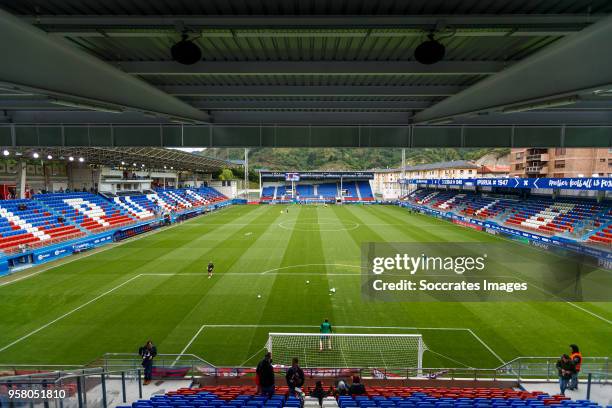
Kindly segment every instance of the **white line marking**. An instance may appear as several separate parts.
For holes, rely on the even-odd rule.
[[[565,302],[567,304],[583,311],[607,323],[612,325],[612,321],[609,320],[595,313],[581,307],[574,303],[567,301]]]
[[[312,264],[305,264],[295,265],[285,266],[268,270],[260,273],[262,275],[269,274],[267,273],[285,269],[286,269],[302,267],[317,266],[340,266],[344,267],[361,268],[361,266],[355,265],[346,264],[328,263],[314,263]]]
[[[136,275],[122,283],[99,295],[85,303],[60,316],[55,319],[36,329],[16,340],[0,349],[0,353],[20,342],[24,340],[55,323],[60,320],[76,312],[90,304],[109,294],[134,280],[140,277],[142,275]]]
[[[344,329],[374,329],[397,330],[428,330],[451,331],[464,331],[469,333],[495,357],[503,364],[507,364],[497,353],[469,328],[453,327],[418,327],[396,326],[368,326],[334,325],[334,327]],[[206,324],[201,327],[201,329],[205,327],[212,328],[238,329],[249,328],[317,328],[320,326],[312,325],[306,325],[268,324],[244,324],[240,325],[224,324]],[[192,343],[193,339],[189,342],[189,346]],[[201,330],[195,335],[197,336],[201,331]]]
[[[200,334],[206,326],[202,325],[196,333],[187,344],[171,365],[171,367],[174,367],[177,362],[178,362],[180,358],[187,350],[195,340]]]
[[[467,329],[485,348],[503,364],[507,364],[506,363],[498,354],[494,352],[492,348],[485,343],[481,338],[474,333],[471,329]]]

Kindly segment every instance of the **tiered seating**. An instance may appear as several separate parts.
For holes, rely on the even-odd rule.
[[[464,192],[458,193],[441,190],[419,189],[406,197],[413,203],[439,209],[448,210],[474,218],[485,219],[497,218],[512,228],[535,230],[540,233],[555,235],[563,234],[567,237],[598,244],[612,245],[612,205],[608,202],[597,203],[593,200],[574,198],[565,198],[556,199],[541,197],[531,197],[527,199],[486,197],[472,192]]]
[[[323,183],[318,185],[318,194],[319,196],[323,196],[325,198],[334,198],[338,196],[338,191],[337,184],[335,183]]]
[[[443,192],[434,197],[431,201],[431,207],[436,208],[443,210],[450,210],[454,208],[456,204],[455,201],[465,198],[466,194],[458,194],[455,192]]]
[[[149,400],[140,400],[132,404],[131,407],[136,408],[155,408],[159,407],[170,408],[179,406],[183,407],[216,408],[300,408],[300,401],[294,397],[286,397],[287,387],[277,389],[277,394],[270,398],[254,395],[253,387],[212,387],[207,387],[187,389],[180,389],[174,392],[170,392],[165,395],[154,396]]]
[[[431,191],[425,190],[423,195],[414,195],[416,204],[426,204],[430,202],[433,198],[437,196],[440,192],[436,191]]]
[[[197,189],[189,189],[195,191],[206,200],[209,202],[207,204],[225,201],[229,198],[215,189],[210,187],[203,186]]]
[[[193,207],[193,205],[190,201],[185,195],[185,192],[180,190],[158,190],[157,192],[158,196],[162,198],[165,202],[169,203],[173,206],[179,210],[185,209]]]
[[[343,198],[346,200],[351,200],[355,201],[359,199],[359,195],[357,189],[356,183],[354,182],[345,182],[342,184],[342,188],[348,192],[348,195]]]
[[[268,201],[272,200],[274,198],[275,194],[276,187],[274,186],[266,186],[268,187],[263,187],[261,194],[261,200]]]
[[[563,396],[553,396],[540,392],[519,391],[511,389],[486,388],[430,387],[369,387],[366,395],[353,397],[349,396],[342,396],[338,398],[339,408],[350,408],[354,407],[367,408],[456,408],[514,408],[543,407],[547,405],[559,405],[570,399]],[[590,406],[598,406],[589,402]]]
[[[297,184],[296,189],[297,195],[302,198],[314,197],[314,189],[312,185],[306,184]]]
[[[366,383],[367,394],[355,396],[338,396],[337,405],[341,408],[510,408],[543,408],[547,406],[555,406],[571,408],[597,408],[598,404],[585,400],[572,401],[568,397],[557,395],[552,396],[542,392],[530,392],[511,389],[487,388],[430,387],[381,386],[369,387]],[[199,388],[184,388],[164,395],[154,396],[149,400],[140,400],[132,404],[131,408],[170,408],[174,407],[231,408],[296,408],[300,406],[300,401],[294,397],[287,397],[287,387],[278,387],[275,395],[271,398],[255,395],[253,386],[207,386]],[[324,407],[334,406],[326,400]],[[310,406],[308,399],[306,406]]]
[[[282,185],[283,186],[277,186],[276,189],[276,193],[275,197],[278,199],[285,195],[286,195],[286,186]]]
[[[372,201],[375,199],[374,198],[369,181],[365,181],[361,180],[363,181],[357,181],[357,186],[362,200],[365,201]]]
[[[150,218],[154,216],[154,212],[150,209],[142,205],[138,202],[134,200],[129,196],[123,196],[119,197],[114,197],[113,200],[117,205],[121,207],[134,217],[138,219],[145,219]]]
[[[98,232],[106,229],[134,223],[135,219],[130,216],[121,208],[110,202],[98,195],[84,192],[76,192],[74,193],[62,193],[38,195],[34,198],[40,201],[60,215],[70,220],[91,232]]]
[[[612,245],[612,224],[607,224],[607,226],[591,235],[588,238],[589,241],[594,243],[601,244]]]
[[[513,214],[506,220],[506,223],[537,230],[551,234],[560,233],[567,231],[571,232],[578,223],[590,218],[594,217],[601,208],[594,203],[590,202],[581,202],[577,200],[573,200],[553,201],[549,199],[536,199],[523,202],[520,206],[513,210]]]
[[[61,238],[74,237],[85,234],[74,226],[63,221],[59,221],[57,216],[46,210],[39,202],[32,200],[5,200],[0,202],[0,249],[9,249],[24,244],[32,246],[54,242]]]

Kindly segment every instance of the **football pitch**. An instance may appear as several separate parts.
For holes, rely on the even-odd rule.
[[[92,252],[31,269],[0,280],[0,364],[87,364],[107,353],[133,353],[150,337],[162,353],[191,353],[219,366],[256,365],[270,332],[317,332],[322,319],[329,318],[338,333],[421,333],[429,351],[424,354],[424,367],[467,367],[492,368],[519,356],[556,356],[568,351],[569,343],[578,343],[586,356],[612,356],[612,302],[383,302],[362,300],[360,268],[362,242],[496,242],[500,238],[391,206],[236,206]],[[510,243],[516,257],[543,257],[551,255],[519,243]],[[212,260],[216,266],[214,278],[208,280],[205,265]]]

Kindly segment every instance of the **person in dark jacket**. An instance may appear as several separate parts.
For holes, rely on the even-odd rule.
[[[157,350],[151,340],[148,340],[146,344],[139,348],[139,354],[142,359],[142,365],[144,368],[144,385],[148,385],[152,379],[153,359],[157,354]]]
[[[352,384],[349,388],[349,394],[352,395],[361,395],[366,393],[366,391],[365,387],[361,382],[361,380],[359,376],[353,376]]]
[[[317,399],[321,408],[323,405],[323,399],[327,397],[330,394],[324,390],[321,381],[317,381],[314,390],[311,391],[310,396]]]
[[[559,379],[560,391],[561,395],[565,395],[565,391],[568,387],[569,382],[572,376],[575,371],[575,367],[572,361],[567,354],[563,354],[560,360],[557,361],[556,366],[558,371]]]
[[[299,361],[297,357],[292,358],[292,366],[287,370],[286,375],[286,381],[289,389],[290,395],[295,395],[295,388],[300,388],[304,385],[305,378],[303,370],[299,366]]]
[[[272,356],[271,352],[267,352],[264,357],[257,366],[256,373],[259,378],[259,383],[261,390],[261,394],[270,397],[274,395],[275,389],[275,383],[274,372],[272,364]]]

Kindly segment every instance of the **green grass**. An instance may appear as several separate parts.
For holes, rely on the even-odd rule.
[[[255,364],[270,331],[318,331],[314,328],[273,328],[274,325],[316,326],[326,317],[336,326],[416,327],[425,329],[341,329],[337,331],[421,333],[428,347],[437,352],[425,354],[425,367],[472,366],[486,368],[502,364],[494,354],[507,361],[519,356],[555,356],[567,351],[568,344],[577,342],[588,356],[612,356],[612,303],[580,303],[578,308],[564,302],[377,302],[361,300],[359,268],[361,243],[374,241],[403,242],[496,242],[500,239],[422,215],[411,215],[398,207],[370,206],[290,207],[289,214],[280,214],[280,206],[236,206],[79,258],[68,258],[54,268],[0,288],[0,353],[0,364],[84,364],[101,357],[105,352],[134,352],[148,338],[153,339],[161,353],[180,353],[203,325],[207,325],[186,350],[218,365]],[[517,256],[527,260],[548,255],[520,244],[512,244]],[[217,267],[214,279],[207,279],[204,266],[213,259]],[[467,330],[437,330],[433,328],[461,328]],[[330,287],[338,288],[334,296],[328,294]],[[213,325],[231,325],[236,327],[217,327]]]

